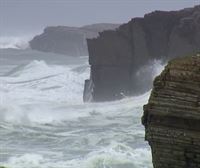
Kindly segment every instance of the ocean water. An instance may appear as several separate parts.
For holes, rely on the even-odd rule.
[[[0,39],[0,49],[12,48],[15,49],[25,49],[29,47],[29,45],[28,41],[30,41],[31,40],[33,36],[32,34],[28,35],[20,36],[1,36],[4,34],[1,34]]]
[[[136,97],[128,97],[118,101],[99,103],[83,103],[82,97],[84,82],[89,76],[88,56],[77,57],[73,57],[34,51],[27,49],[0,49],[0,166],[4,166],[10,168],[152,168],[151,153],[149,146],[144,140],[144,128],[141,124],[141,119],[143,111],[142,107],[148,100],[150,92],[144,94]],[[158,61],[152,64],[155,75],[161,71],[162,67]]]

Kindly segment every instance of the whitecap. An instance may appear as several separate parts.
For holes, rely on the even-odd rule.
[[[18,49],[25,49],[29,47],[29,41],[31,40],[32,36],[19,36],[21,37],[13,36],[9,37],[7,36],[3,37],[5,36],[1,36],[0,39],[0,49],[5,49],[9,48]]]

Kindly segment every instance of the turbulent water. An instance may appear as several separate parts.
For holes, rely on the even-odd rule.
[[[0,49],[10,48],[19,49],[24,49],[28,48],[29,45],[28,42],[30,39],[31,41],[32,35],[27,35],[29,36],[9,36],[11,37],[4,36],[0,36]]]
[[[78,57],[74,58],[60,55],[37,52],[31,50],[1,49],[0,54],[0,166],[5,166],[9,168],[152,168],[150,148],[144,140],[144,129],[141,124],[142,106],[148,101],[149,92],[143,95],[136,97],[128,98],[118,101],[102,103],[83,103],[82,97],[84,81],[89,75],[89,67],[87,63],[88,57]]]

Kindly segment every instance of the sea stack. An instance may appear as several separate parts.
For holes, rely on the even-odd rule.
[[[180,56],[186,56],[198,52],[200,49],[200,6],[196,6],[196,7],[184,9],[179,11],[157,11],[147,14],[142,18],[134,18],[129,22],[120,26],[117,30],[110,30],[102,32],[100,34],[97,38],[89,39],[87,40],[89,55],[89,63],[91,67],[90,79],[85,81],[84,101],[110,101],[123,98],[125,96],[131,96],[145,93],[152,88],[153,78],[152,69],[146,69],[155,60],[159,60],[164,62]]]
[[[143,124],[145,127],[145,137],[151,147],[152,151],[153,162],[154,168],[200,168],[200,58],[198,53],[197,55],[193,56],[175,59],[169,62],[160,76],[156,77],[151,95],[148,104],[144,106],[144,115],[142,119]]]

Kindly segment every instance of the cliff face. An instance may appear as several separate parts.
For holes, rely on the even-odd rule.
[[[144,106],[143,124],[145,125],[146,139],[150,144],[152,152],[154,168],[200,168],[200,54],[196,56],[176,59],[169,62],[164,71],[155,80],[153,89],[148,104]]]
[[[111,30],[100,33],[99,37],[87,40],[89,55],[89,62],[91,66],[91,76],[89,81],[87,80],[85,88],[84,100],[102,101],[118,99],[125,96],[144,93],[152,87],[152,72],[147,71],[145,78],[138,74],[138,70],[149,64],[154,60],[161,60],[166,61],[172,58],[190,54],[200,50],[200,6],[177,11],[166,12],[162,11],[156,11],[146,15],[142,18],[138,18],[132,19],[129,23],[122,25],[116,30]]]
[[[40,35],[34,37],[29,43],[31,48],[37,50],[45,52],[50,52],[68,55],[71,56],[79,56],[88,55],[88,51],[87,47],[86,38],[92,38],[97,37],[99,32],[106,30],[112,29],[116,29],[119,25],[115,24],[93,24],[95,25],[90,25],[78,28],[76,27],[59,26],[55,27],[49,27],[45,28],[43,33]]]

